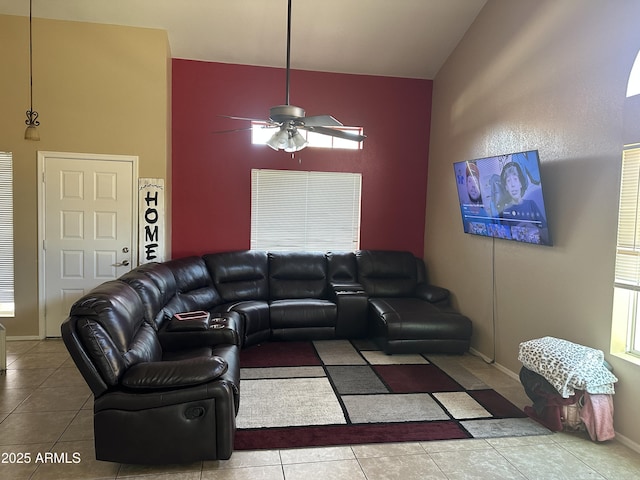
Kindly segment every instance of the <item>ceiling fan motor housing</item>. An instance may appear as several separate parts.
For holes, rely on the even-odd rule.
[[[278,105],[270,108],[270,120],[276,123],[283,123],[292,120],[297,120],[305,117],[305,110],[299,107],[291,105]]]

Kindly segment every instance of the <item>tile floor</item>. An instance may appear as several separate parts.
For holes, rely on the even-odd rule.
[[[111,479],[130,478],[204,480],[270,479],[289,480],[323,478],[332,480],[427,479],[540,479],[600,479],[619,480],[640,478],[640,455],[616,441],[597,444],[580,435],[559,433],[551,435],[483,440],[477,439],[419,443],[360,445],[326,448],[235,452],[230,460],[158,467],[123,465],[96,461],[93,457],[91,394],[59,340],[7,342],[8,366],[6,373],[0,373],[0,479]],[[459,368],[464,368],[521,407],[530,403],[518,382],[475,356],[459,357]]]

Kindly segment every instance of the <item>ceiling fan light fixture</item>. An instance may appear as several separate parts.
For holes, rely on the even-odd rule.
[[[303,149],[308,145],[308,141],[296,130],[295,130],[289,139],[289,144],[285,151],[290,152],[295,152]]]
[[[283,149],[287,146],[289,138],[289,132],[285,129],[280,129],[275,133],[273,134],[271,138],[267,141],[267,145],[273,149],[277,151],[278,150]]]

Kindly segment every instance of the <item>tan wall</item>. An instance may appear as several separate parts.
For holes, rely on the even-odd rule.
[[[37,151],[52,151],[132,155],[139,155],[139,176],[167,178],[169,164],[170,56],[166,31],[37,19],[33,19],[33,71],[34,109],[39,113],[41,142],[30,142],[23,139],[26,117],[25,112],[29,107],[29,48],[28,17],[0,16],[0,58],[3,64],[0,79],[0,150],[14,152],[16,300],[16,314],[14,319],[1,318],[9,336],[26,337],[38,335],[38,269],[37,220],[38,206]]]
[[[452,290],[459,308],[474,321],[473,348],[489,359],[493,358],[495,325],[495,361],[516,374],[521,366],[517,359],[519,342],[548,335],[563,338],[603,350],[619,379],[615,401],[615,428],[625,438],[640,446],[640,417],[637,413],[640,367],[609,355],[609,349],[618,198],[626,87],[630,70],[640,46],[640,2],[622,1],[618,2],[571,0],[490,0],[435,79],[426,222],[425,258],[431,272],[431,280]],[[538,148],[542,164],[542,178],[553,247],[539,247],[463,234],[452,166],[452,162]],[[640,141],[640,124],[635,126],[636,142]]]

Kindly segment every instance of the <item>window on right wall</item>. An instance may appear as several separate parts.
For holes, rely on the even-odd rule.
[[[626,146],[623,151],[617,238],[612,322],[611,353],[617,355],[622,356],[636,363],[640,363],[640,324],[638,318],[640,304],[639,300],[640,284],[640,144]]]

